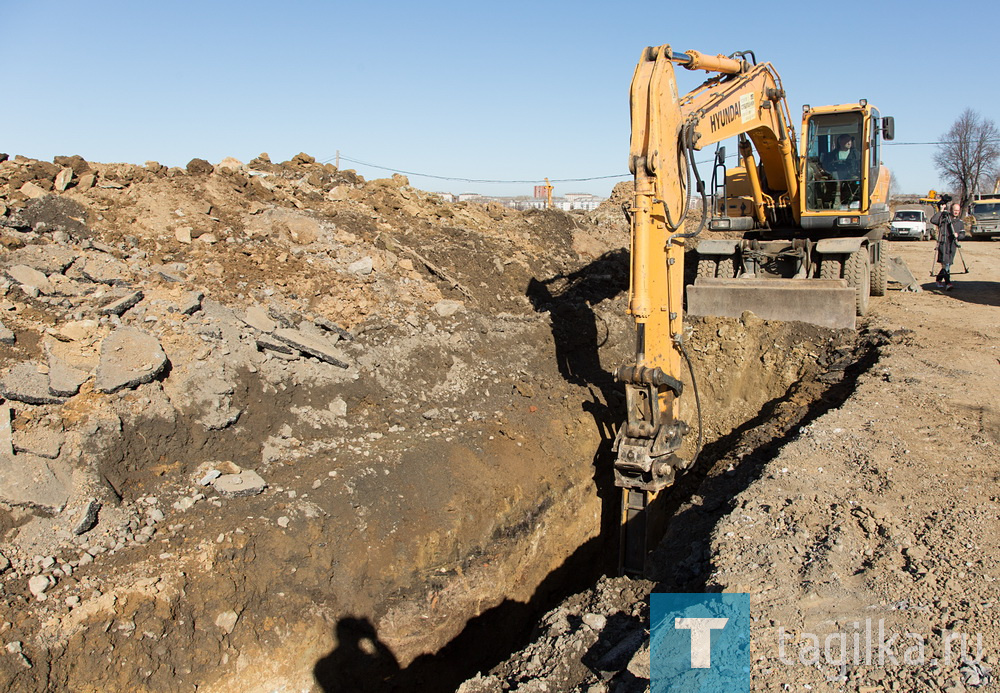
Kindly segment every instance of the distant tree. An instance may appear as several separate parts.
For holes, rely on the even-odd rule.
[[[1000,130],[993,121],[981,116],[967,107],[943,137],[933,158],[943,181],[957,191],[963,208],[965,210],[974,192],[982,190],[992,191],[1000,157]]]

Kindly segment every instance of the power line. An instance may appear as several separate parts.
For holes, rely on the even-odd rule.
[[[378,165],[345,156],[341,154],[339,158],[344,161],[377,169],[405,175],[449,181],[476,183],[505,184],[536,184],[545,183],[544,179],[516,180],[486,179],[477,179],[461,177],[443,176],[409,171],[397,168]],[[555,179],[549,179],[549,182],[554,183],[582,182],[627,177],[632,174],[618,174],[612,175],[577,178]],[[326,164],[332,161],[337,157],[331,157],[321,161]]]

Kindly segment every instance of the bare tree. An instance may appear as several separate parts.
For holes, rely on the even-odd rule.
[[[943,181],[957,191],[962,207],[966,208],[974,193],[983,189],[992,190],[1000,158],[1000,130],[993,121],[981,116],[974,110],[966,108],[943,137],[934,156],[934,160]]]

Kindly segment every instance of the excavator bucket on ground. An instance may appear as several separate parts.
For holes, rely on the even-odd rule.
[[[841,328],[856,329],[856,291],[843,279],[732,279],[700,277],[687,290],[687,310],[689,315],[738,317],[748,310],[764,320],[801,321],[835,329]]]

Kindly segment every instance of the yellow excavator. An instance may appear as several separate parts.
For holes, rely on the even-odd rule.
[[[697,278],[686,294],[689,314],[738,316],[748,309],[764,319],[802,320],[832,327],[855,327],[855,316],[866,312],[870,295],[883,295],[887,280],[886,242],[882,238],[889,216],[889,171],[880,164],[880,139],[893,139],[894,122],[865,101],[837,106],[803,107],[802,142],[798,143],[779,76],[770,63],[757,63],[752,51],[712,56],[695,51],[677,52],[667,45],[645,48],[631,83],[631,139],[629,164],[636,185],[631,208],[631,274],[628,310],[636,324],[635,362],[619,368],[617,375],[626,387],[626,417],[615,442],[615,480],[622,493],[620,570],[626,574],[645,574],[648,556],[662,532],[661,491],[672,484],[677,472],[693,466],[697,451],[684,459],[678,454],[690,427],[678,418],[684,336],[684,252],[694,245],[697,252]],[[708,191],[694,158],[695,151],[737,137],[740,165],[726,169],[724,151],[718,149]],[[710,73],[708,80],[682,97],[678,91],[674,65]],[[700,215],[691,202],[700,199]]]

